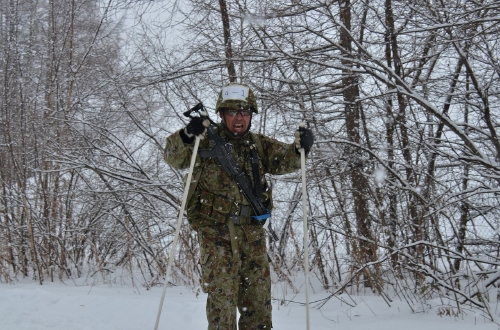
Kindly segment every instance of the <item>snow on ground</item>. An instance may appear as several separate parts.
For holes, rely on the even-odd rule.
[[[0,284],[0,330],[113,330],[153,330],[162,291],[160,287],[147,290],[141,286],[137,287],[118,283],[93,285],[80,283],[46,283],[39,285],[35,283],[18,282],[14,284]],[[338,330],[500,330],[499,325],[470,310],[458,316],[438,316],[438,310],[447,303],[438,299],[419,305],[412,306],[414,313],[406,302],[395,296],[390,307],[380,297],[366,294],[361,296],[345,295],[331,299],[321,310],[310,308],[311,330],[333,329]],[[184,287],[168,287],[158,329],[206,329],[205,310],[206,295],[202,293],[198,294]],[[273,321],[275,330],[293,330],[306,329],[305,315],[307,310],[299,303],[305,300],[304,293],[290,294],[277,293],[281,290],[278,284],[272,289],[276,299],[273,305]],[[316,288],[310,298],[312,303],[329,295],[323,290]],[[491,306],[497,322],[500,320],[500,306],[493,302]],[[294,301],[284,304],[280,303],[279,298]],[[349,304],[342,302],[340,298],[345,299]]]

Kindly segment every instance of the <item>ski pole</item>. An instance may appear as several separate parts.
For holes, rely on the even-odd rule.
[[[176,246],[181,226],[188,193],[192,178],[192,175],[200,141],[200,136],[196,136],[189,170],[184,191],[184,193],[178,218],[174,238],[170,252],[166,274],[165,280],[159,307],[155,325],[154,330],[158,329],[159,322],[163,304],[166,292],[167,285],[169,280],[171,269],[172,264],[174,257]]]
[[[303,216],[303,220],[304,242],[303,240],[304,248],[304,259],[305,281],[306,307],[306,326],[307,330],[311,329],[310,328],[309,303],[309,260],[308,237],[307,210],[307,194],[306,185],[305,162],[305,152],[304,148],[300,148],[299,150],[301,157],[301,163],[302,185],[302,202]],[[305,126],[305,123],[299,123],[299,130]]]

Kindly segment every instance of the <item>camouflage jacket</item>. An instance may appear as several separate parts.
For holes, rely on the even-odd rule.
[[[202,158],[198,155],[196,161],[190,190],[189,199],[186,204],[189,224],[194,228],[202,226],[212,226],[218,223],[224,223],[229,215],[237,214],[242,207],[249,208],[250,204],[237,185],[236,180],[225,172],[217,159],[207,158]],[[260,177],[264,201],[272,210],[272,193],[264,174],[271,174],[276,175],[289,173],[300,169],[300,157],[296,152],[293,144],[286,144],[263,135],[249,132],[242,137],[235,137],[226,130],[223,125],[219,125],[217,133],[233,146],[233,154],[251,182],[254,186],[254,179],[250,157],[249,141],[254,142],[258,153]],[[164,157],[167,163],[175,168],[181,169],[189,167],[194,144],[185,144],[178,131],[167,138],[164,153]],[[206,148],[211,149],[214,143],[206,137],[200,141],[200,149]]]

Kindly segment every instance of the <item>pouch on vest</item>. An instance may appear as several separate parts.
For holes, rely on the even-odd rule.
[[[203,191],[200,195],[200,215],[209,218],[214,221],[222,223],[226,221],[227,216],[231,209],[231,201],[226,197],[213,194],[207,191]]]
[[[212,212],[213,202],[215,196],[212,194],[206,191],[202,191],[200,195],[200,199],[199,200],[200,204],[200,208],[199,213],[203,216],[210,217]]]

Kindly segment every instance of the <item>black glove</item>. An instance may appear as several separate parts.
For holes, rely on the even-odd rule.
[[[309,152],[314,142],[314,138],[313,134],[311,130],[301,125],[297,131],[295,133],[295,141],[294,141],[297,154],[300,148],[303,148],[306,154]]]
[[[181,137],[185,143],[192,143],[195,136],[202,136],[206,131],[210,124],[210,122],[207,118],[197,117],[193,117],[189,123],[180,133]]]

